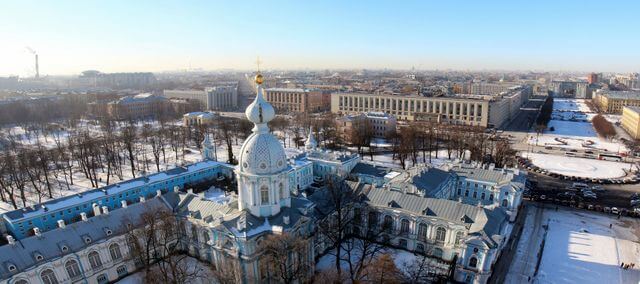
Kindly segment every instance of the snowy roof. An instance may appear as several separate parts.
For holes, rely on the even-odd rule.
[[[442,219],[451,222],[463,225],[471,223],[469,230],[469,234],[478,233],[483,233],[490,236],[499,234],[503,223],[508,222],[508,217],[504,209],[498,207],[491,209],[470,205],[451,200],[422,197],[412,194],[378,188],[369,185],[359,184],[358,186],[365,197],[365,202],[372,206],[385,208],[389,208],[389,204],[394,203],[393,209],[403,210],[415,215],[419,215]]]
[[[310,90],[299,88],[269,88],[265,90],[268,92],[294,92],[298,93],[303,92],[307,92]]]
[[[54,211],[77,205],[110,195],[116,194],[145,185],[163,181],[173,177],[210,168],[222,166],[230,167],[229,165],[214,161],[207,160],[184,166],[171,169],[146,176],[133,179],[109,185],[101,188],[89,190],[81,193],[50,200],[43,203],[11,211],[4,214],[5,218],[13,222],[19,221],[22,219],[38,216]]]
[[[62,228],[58,228],[41,233],[41,236],[32,236],[22,239],[11,245],[0,246],[0,278],[5,279],[16,273],[7,271],[7,262],[15,265],[19,272],[38,264],[45,263],[49,260],[80,251],[90,245],[128,232],[126,224],[139,225],[143,212],[152,212],[171,208],[159,197],[150,199],[143,203],[136,203],[124,208],[90,218],[85,221],[81,221],[69,224]],[[34,253],[42,255],[44,260],[36,261]],[[85,236],[90,238],[90,244],[85,243]],[[63,246],[68,247],[66,252],[61,251]],[[111,236],[107,235],[107,230],[111,230]]]
[[[378,165],[376,165],[364,162],[358,162],[354,167],[350,173],[366,175],[383,178],[381,177],[387,177],[388,174],[391,173],[391,168]],[[398,172],[393,172],[396,173]]]
[[[454,164],[450,169],[458,175],[466,178],[475,180],[495,183],[499,184],[506,183],[513,181],[517,181],[522,182],[523,176],[519,170],[517,175],[514,170],[510,169],[492,168],[494,169],[478,167],[468,164],[461,163],[459,164]]]
[[[418,189],[424,192],[424,196],[433,196],[440,187],[443,184],[453,176],[451,172],[428,166],[417,166],[401,173],[392,178],[389,183],[393,187],[397,187],[404,188],[403,184],[412,184]]]

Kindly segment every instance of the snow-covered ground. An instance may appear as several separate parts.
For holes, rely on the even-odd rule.
[[[533,164],[548,171],[568,176],[584,177],[589,178],[616,178],[625,176],[625,170],[630,170],[630,164],[626,163],[600,160],[594,159],[581,158],[535,153],[524,153],[523,156],[529,158]]]
[[[615,153],[626,152],[629,150],[619,141],[605,139],[598,136],[590,121],[595,115],[586,104],[584,100],[576,99],[554,99],[554,110],[552,114],[552,119],[549,123],[548,128],[542,135],[531,134],[528,138],[528,143],[532,145],[545,146],[551,146],[569,149],[590,150],[604,150]],[[607,119],[614,122],[620,119],[616,116],[608,116]],[[551,131],[552,127],[555,130]]]
[[[620,263],[640,263],[640,240],[638,236],[640,225],[639,220],[628,218],[616,219],[616,216],[586,211],[577,211],[567,208],[560,207],[557,211],[553,208],[546,209],[529,206],[526,221],[514,259],[504,283],[526,283],[531,276],[531,283],[640,283],[640,267],[624,270],[620,268]],[[545,242],[538,273],[534,276],[539,253],[543,237]],[[548,224],[548,231],[543,227]]]
[[[421,256],[415,254],[407,251],[391,248],[384,248],[377,256],[384,254],[389,254],[393,257],[396,267],[400,269],[401,271],[405,268],[414,263],[421,260]],[[316,270],[321,271],[335,268],[335,252],[332,254],[326,254],[320,258],[316,264]],[[348,271],[348,264],[344,258],[346,258],[346,252],[342,251],[343,258],[341,261],[341,268]],[[358,251],[352,253],[352,262],[358,261],[357,257]]]
[[[614,216],[584,211],[579,212],[568,209],[556,210],[545,210],[543,222],[549,226],[547,234],[541,263],[538,274],[535,280],[536,283],[640,283],[640,266],[627,270],[620,269],[620,263],[640,263],[640,246],[638,234],[639,223],[636,219],[625,218],[618,220]],[[612,229],[608,228],[611,223]]]
[[[190,256],[188,256],[178,263],[185,269],[189,269],[185,272],[193,276],[188,279],[189,283],[201,284],[208,283],[216,283],[214,280],[214,276],[208,264],[204,263],[197,259]],[[145,276],[146,275],[144,271],[138,271],[114,283],[123,284],[138,284],[147,283]],[[151,268],[155,270],[155,267]]]

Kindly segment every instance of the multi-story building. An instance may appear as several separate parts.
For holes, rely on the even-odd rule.
[[[520,106],[527,101],[531,90],[529,86],[515,87],[502,94],[490,96],[484,95],[456,95],[436,97],[404,96],[396,96],[373,94],[349,93],[332,94],[331,111],[338,114],[356,114],[366,112],[383,112],[405,120],[417,120],[464,125],[488,127],[499,127],[510,120],[517,112]]]
[[[623,106],[640,106],[640,91],[621,91],[601,90],[597,90],[594,97],[594,101],[599,107],[601,111],[608,113],[616,113],[621,114]]]
[[[387,113],[381,112],[365,112],[367,113],[353,114],[348,114],[338,118],[336,121],[337,130],[346,141],[351,141],[350,135],[354,132],[354,127],[369,127],[369,131],[373,134],[373,137],[380,138],[385,138],[389,134],[396,131],[397,123],[395,117]]]
[[[149,93],[145,93],[132,96],[127,96],[107,104],[107,111],[110,116],[121,119],[130,119],[148,117],[163,113],[170,107],[167,99],[163,97],[158,96]]]
[[[587,98],[587,87],[590,83],[583,81],[555,81],[555,80],[551,82],[550,89],[553,95],[557,97],[568,97],[583,98]]]
[[[627,131],[630,136],[634,139],[640,139],[640,107],[636,106],[626,106],[623,107],[621,123],[621,127]]]
[[[236,109],[238,106],[238,84],[227,84],[219,86],[208,87],[203,90],[163,90],[163,96],[167,98],[174,98],[185,99],[199,102],[208,110],[227,111]]]
[[[587,75],[587,82],[590,84],[594,84],[599,82],[602,77],[602,74],[595,73],[591,73]]]
[[[238,85],[237,84],[233,85],[229,85],[210,87],[205,89],[207,101],[206,102],[206,106],[208,110],[228,111],[236,109],[238,106]]]
[[[622,75],[615,75],[614,79],[619,83],[624,85],[632,89],[636,89],[640,88],[640,75],[637,73],[630,73],[632,74]]]
[[[489,95],[498,94],[507,91],[512,88],[521,85],[517,83],[509,83],[503,82],[497,83],[477,82],[469,83],[468,92],[469,94],[484,95]]]
[[[325,90],[315,90],[288,88],[270,88],[266,90],[266,100],[274,106],[278,111],[285,112],[301,113],[306,112],[316,112],[329,110],[330,102],[330,92]]]
[[[84,82],[81,84],[94,87],[107,87],[117,89],[124,89],[128,88],[137,89],[143,89],[152,86],[157,81],[153,73],[146,72],[124,73],[102,73],[98,71],[90,70],[82,73],[78,80]]]

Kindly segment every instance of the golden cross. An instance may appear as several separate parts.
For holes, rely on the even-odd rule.
[[[257,71],[260,72],[260,64],[263,62],[259,60],[261,59],[260,58],[258,55],[256,62],[257,67]]]

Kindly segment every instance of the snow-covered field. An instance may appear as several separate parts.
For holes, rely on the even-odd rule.
[[[532,153],[524,153],[523,156],[529,158],[534,165],[554,173],[570,176],[593,178],[615,178],[625,176],[625,170],[629,170],[630,164],[626,163],[583,158],[570,157],[564,156],[546,154]]]
[[[604,150],[617,153],[629,151],[626,147],[618,141],[599,138],[590,121],[595,115],[586,104],[584,100],[578,99],[554,99],[554,110],[552,114],[552,119],[549,123],[548,128],[544,133],[539,136],[533,134],[529,136],[528,143],[532,145],[545,146],[551,146],[569,149],[592,150]],[[614,122],[620,119],[615,116],[606,117],[607,119]]]
[[[639,223],[636,219],[624,218],[619,220],[611,215],[582,211],[580,212],[562,209],[557,211],[553,210],[545,210],[543,221],[549,228],[538,274],[535,280],[536,283],[640,283],[640,266],[627,270],[620,269],[620,263],[640,263],[640,240],[638,236]],[[612,229],[608,228],[611,223]]]
[[[505,283],[527,283],[530,277],[532,283],[640,283],[640,267],[624,270],[620,268],[620,263],[640,263],[640,240],[638,236],[640,225],[639,220],[628,218],[617,219],[615,216],[587,211],[577,211],[567,208],[560,207],[557,211],[553,208],[545,209],[541,207],[529,206],[524,227],[513,262],[505,279]],[[535,270],[543,238],[545,242],[541,262],[536,276]],[[543,227],[548,224],[548,231]]]

